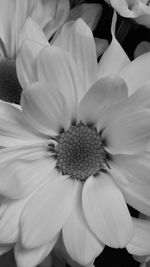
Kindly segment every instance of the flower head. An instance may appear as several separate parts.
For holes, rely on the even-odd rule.
[[[14,0],[16,1],[8,0],[4,1],[0,0],[0,23],[1,27],[0,32],[0,99],[11,102],[19,103],[20,99],[21,87],[18,81],[16,74],[16,57],[18,53],[20,42],[22,42],[23,38],[34,38],[34,31],[31,36],[28,30],[22,34],[22,29],[26,21],[29,17],[36,21],[41,28],[44,32],[46,37],[45,38],[49,39],[59,27],[63,24],[67,17],[69,12],[69,0],[64,0],[62,1],[58,0],[54,1],[50,0],[37,0],[39,1],[31,0]]]
[[[0,229],[0,242],[7,249],[15,243],[15,255],[19,266],[34,266],[44,259],[52,249],[61,233],[67,251],[73,260],[83,265],[92,264],[95,258],[103,249],[105,244],[115,248],[127,246],[133,237],[135,220],[131,218],[126,202],[146,214],[150,214],[149,156],[150,126],[150,107],[149,86],[143,86],[149,80],[149,73],[140,72],[142,65],[146,66],[150,61],[150,55],[139,57],[131,63],[114,36],[115,20],[114,16],[112,27],[113,38],[111,44],[104,54],[99,64],[97,63],[95,43],[90,28],[80,19],[73,23],[71,22],[64,25],[60,34],[50,47],[27,39],[22,43],[20,53],[17,59],[17,73],[24,89],[21,98],[21,110],[7,103],[0,102],[1,117],[0,132],[0,145],[5,146],[0,152],[1,175],[0,180],[0,193],[2,197]],[[137,85],[142,88],[137,90]]]

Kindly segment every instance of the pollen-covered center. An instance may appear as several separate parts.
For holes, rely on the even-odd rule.
[[[19,104],[20,102],[20,98],[22,89],[20,85],[17,77],[16,68],[16,63],[15,59],[11,59],[5,58],[4,60],[0,61],[0,99],[4,101]]]
[[[86,180],[89,176],[98,174],[103,169],[106,162],[106,152],[102,144],[101,136],[95,128],[89,127],[81,122],[78,125],[72,126],[67,131],[62,133],[59,138],[58,144],[55,149],[55,152],[57,160],[56,166],[59,171],[64,175],[71,175],[69,176],[78,180]]]

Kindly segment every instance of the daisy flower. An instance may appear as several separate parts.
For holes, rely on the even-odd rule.
[[[15,63],[16,57],[18,53],[19,47],[20,42],[24,37],[21,32],[24,24],[27,18],[30,17],[38,23],[43,30],[45,34],[47,39],[49,39],[59,27],[63,24],[67,17],[70,9],[69,0],[62,0],[64,1],[56,0],[57,1],[49,0],[40,1],[32,0],[14,0],[16,1],[8,0],[0,0],[0,64],[0,99],[11,102],[14,102],[19,103],[21,90],[16,74],[16,68]],[[32,39],[32,35],[27,37]]]
[[[82,265],[91,265],[96,256],[100,254],[105,245],[117,248],[125,247],[132,243],[132,251],[137,249],[132,240],[138,235],[134,231],[137,222],[130,215],[127,204],[148,215],[150,214],[149,144],[150,140],[150,95],[149,84],[145,86],[150,80],[150,70],[148,66],[150,62],[150,54],[145,54],[131,62],[114,37],[116,16],[114,16],[112,27],[112,42],[104,54],[99,64],[97,63],[95,43],[90,28],[80,19],[75,22],[66,23],[53,45],[44,45],[28,40],[23,40],[17,60],[17,72],[24,89],[21,98],[21,110],[8,103],[0,101],[0,145],[5,146],[0,151],[0,192],[1,196],[0,221],[0,232],[1,254],[14,246],[16,260],[19,267],[27,266],[32,267],[40,263],[51,251],[61,234],[66,250],[73,260]],[[36,27],[36,31],[42,36],[40,28]]]

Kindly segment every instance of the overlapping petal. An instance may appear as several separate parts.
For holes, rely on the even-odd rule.
[[[79,71],[80,82],[82,86],[80,89],[80,99],[91,86],[96,82],[97,78],[97,61],[95,44],[92,32],[90,29],[82,19],[79,19],[75,21],[77,22],[69,22],[64,25],[60,33],[57,37],[53,44],[62,48],[68,51],[72,56],[77,65],[78,73]]]
[[[96,257],[100,254],[104,247],[104,245],[99,242],[91,231],[86,222],[84,216],[83,211],[81,205],[81,194],[78,198],[77,203],[72,213],[64,225],[62,230],[63,234],[63,238],[65,246],[69,254],[74,261],[79,263],[82,265],[86,266],[92,262],[93,262]]]
[[[68,106],[70,110],[69,112],[73,116],[75,116],[76,112],[76,107],[78,99],[78,95],[81,89],[81,86],[80,81],[78,75],[78,71],[76,67],[75,63],[70,54],[60,48],[53,46],[50,47],[47,47],[42,50],[38,58],[38,67],[37,65],[38,79],[41,81],[47,82],[51,84],[62,94],[63,94],[66,100]]]
[[[115,168],[115,164],[117,169],[119,169],[120,173],[120,176],[115,174],[115,172],[113,176],[116,182],[121,188],[124,194],[125,199],[127,203],[135,208],[145,214],[150,215],[150,182],[149,173],[150,175],[149,157],[143,155],[139,156],[128,156],[130,155],[125,156],[121,155],[115,156],[113,158],[113,162],[114,166],[111,166],[111,169]],[[122,179],[122,174],[126,178]],[[111,162],[110,165],[112,165]],[[124,179],[124,184],[123,182]]]
[[[53,238],[49,243],[42,246],[41,247],[37,247],[32,249],[26,249],[21,246],[21,244],[16,244],[14,252],[15,254],[15,258],[18,265],[18,266],[23,267],[33,267],[42,262],[47,256],[50,253],[54,246],[57,240],[58,236],[57,236]]]
[[[44,46],[42,43],[27,39],[28,40],[24,40],[21,45],[19,54],[18,54],[16,62],[17,76],[20,83],[23,89],[25,89],[28,84],[33,82],[37,81],[37,72],[36,61],[39,53],[43,47]]]
[[[141,256],[144,255],[149,255],[150,251],[150,224],[148,220],[133,219],[134,229],[134,235],[132,240],[131,240],[127,246],[127,248],[128,252],[132,254]]]
[[[45,181],[50,179],[49,177],[51,172],[54,168],[55,166],[55,162],[51,159],[45,159],[28,162],[21,160],[17,159],[19,160],[12,161],[5,165],[0,168],[1,175],[0,180],[0,194],[6,197],[13,199],[22,198],[28,195],[44,183],[45,183]]]
[[[59,89],[58,91],[56,86],[52,84],[42,82],[38,82],[36,83],[30,84],[27,89],[23,91],[22,97],[21,100],[21,104],[23,111],[24,115],[30,123],[32,123],[34,127],[42,133],[44,133],[48,135],[54,135],[58,134],[61,128],[66,128],[68,125],[71,119],[71,114],[69,113],[69,109],[67,105],[67,103],[62,93],[61,93]]]
[[[135,109],[131,109],[118,115],[116,119],[107,127],[104,129],[103,134],[103,138],[107,140],[107,149],[110,153],[117,154],[132,154],[137,153],[141,151],[144,151],[147,147],[149,142],[150,132],[150,123],[149,125],[150,117],[150,111],[145,109],[141,110]]]
[[[44,141],[43,140],[42,135],[40,136],[25,119],[21,110],[10,104],[2,101],[0,101],[0,121],[1,119],[0,128],[0,146],[6,146],[8,147],[16,145],[27,145],[36,143]]]
[[[65,176],[58,175],[57,173],[53,173],[52,176],[51,181],[46,183],[30,200],[29,205],[26,205],[21,218],[21,228],[22,236],[21,238],[23,246],[27,248],[33,248],[45,244],[54,238],[56,234],[60,231],[63,225],[69,216],[73,208],[75,199],[76,199],[78,190],[78,183],[72,180]]]
[[[130,61],[127,55],[115,37],[115,31],[117,16],[115,12],[114,13],[114,14],[112,22],[111,31],[112,35],[112,39],[111,43],[103,55],[99,62],[99,66],[98,73],[99,78],[101,78],[105,76],[116,74],[123,68],[130,63]]]
[[[133,235],[133,227],[132,220],[125,202],[123,195],[120,190],[117,186],[109,176],[103,173],[102,173],[96,178],[91,177],[87,180],[83,189],[83,195],[82,202],[84,211],[87,221],[89,225],[93,231],[101,241],[109,246],[117,248],[120,247],[124,247],[131,239]]]
[[[118,76],[113,75],[111,76],[105,77],[97,81],[90,89],[82,99],[80,103],[79,109],[79,113],[80,119],[84,121],[85,122],[90,122],[97,123],[99,119],[101,125],[104,120],[104,116],[106,115],[102,114],[111,106],[117,103],[122,101],[128,97],[128,90],[126,85],[123,79],[122,79]]]

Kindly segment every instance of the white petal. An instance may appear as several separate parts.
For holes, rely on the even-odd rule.
[[[24,26],[21,31],[20,36],[20,45],[24,40],[28,39],[32,40],[42,46],[42,45],[45,46],[49,45],[49,43],[45,35],[41,29],[41,27],[30,17],[29,16],[24,25]],[[31,51],[34,53],[35,53],[35,51]],[[34,11],[35,13],[35,10]]]
[[[60,129],[69,126],[70,120],[70,113],[69,113],[67,104],[63,95],[63,94],[50,84],[41,82],[37,82],[37,83],[30,84],[22,93],[21,104],[23,111],[24,114],[28,121],[38,130],[45,134],[50,135],[54,135],[59,132]]]
[[[150,137],[150,113],[148,109],[142,110],[134,109],[130,110],[130,108],[128,111],[118,114],[118,118],[114,121],[107,127],[104,130],[103,134],[103,138],[106,139],[107,145],[107,149],[110,153],[117,154],[131,154],[136,153],[140,151],[143,151],[147,147]]]
[[[25,208],[21,218],[21,226],[22,238],[21,236],[23,246],[27,248],[33,248],[42,245],[46,243],[54,237],[61,229],[63,225],[69,216],[73,207],[76,196],[77,195],[78,183],[73,181],[65,176],[62,176],[56,173],[53,173],[53,181],[45,184],[33,197]]]
[[[124,66],[128,65],[130,61],[124,50],[122,48],[117,40],[116,41],[115,34],[115,29],[117,17],[115,12],[114,14],[111,28],[112,35],[112,39],[111,43],[108,48],[105,52],[100,60],[99,65],[99,78],[110,75],[117,74]]]
[[[33,141],[33,145],[36,142],[43,141],[43,138],[39,136],[38,135],[32,127],[27,122],[23,116],[23,115],[22,111],[10,104],[2,101],[0,101],[0,122],[1,120],[0,127],[0,146],[7,146],[7,147],[16,145],[20,145],[31,144]]]
[[[147,52],[133,60],[130,64],[124,67],[118,74],[120,76],[126,81],[129,90],[129,94],[131,94],[139,88],[146,84],[150,82],[150,67],[149,69],[150,61],[150,52]],[[136,76],[136,80],[135,78]]]
[[[65,24],[62,28],[61,32],[57,37],[54,43],[54,45],[61,47],[68,51],[72,56],[77,65],[77,67],[80,77],[82,87],[79,89],[82,90],[79,95],[80,99],[90,87],[96,82],[97,78],[97,62],[96,49],[94,40],[93,35],[90,29],[82,19],[79,19],[74,22],[69,22]]]
[[[33,18],[38,22],[40,26],[42,26],[44,32],[47,37],[47,39],[50,39],[54,33],[58,30],[59,30],[60,26],[65,22],[68,16],[70,9],[70,4],[69,0],[58,0],[52,1],[46,0],[45,3],[43,11],[43,15],[42,13],[40,19],[39,16],[39,12],[35,10],[34,9],[34,14]],[[47,18],[47,22],[46,24],[46,20]],[[47,7],[48,5],[49,7],[49,8]],[[42,3],[43,5],[43,0]],[[45,15],[46,13],[46,17]]]
[[[74,110],[76,105],[77,99],[77,93],[81,86],[79,82],[78,76],[78,72],[77,67],[71,56],[65,51],[57,47],[51,46],[52,47],[47,47],[41,51],[39,55],[38,62],[38,77],[41,82],[42,79],[42,81],[50,83],[53,87],[59,90],[64,96],[70,109],[71,114],[72,113],[77,111]]]
[[[81,194],[78,198],[77,203],[72,213],[64,225],[62,230],[64,243],[67,250],[72,259],[76,262],[86,266],[95,260],[95,259],[102,251],[104,247],[96,238],[89,228],[85,220],[82,208],[82,203]]]
[[[101,173],[98,177],[94,178],[92,177],[87,180],[83,189],[83,207],[85,215],[90,227],[101,241],[105,244],[114,248],[123,247],[131,240],[133,233],[133,226],[131,218],[123,196],[121,192],[113,181],[107,174]]]
[[[55,167],[55,163],[50,157],[49,159],[39,160],[29,162],[25,161],[18,160],[10,162],[6,165],[1,167],[0,170],[1,175],[0,178],[0,194],[3,196],[13,199],[22,198],[28,195],[34,191],[38,186],[43,184],[46,180],[48,180],[51,172],[54,168]]]
[[[79,115],[81,119],[82,120],[88,122],[97,122],[98,120],[102,123],[104,116],[103,114],[105,110],[107,110],[110,106],[114,104],[122,101],[128,97],[128,90],[124,81],[118,76],[113,75],[115,76],[111,76],[105,77],[97,81],[90,89],[82,99],[80,103],[79,110]]]
[[[144,255],[149,255],[150,253],[150,222],[145,220],[135,219],[133,219],[134,229],[134,234],[133,238],[129,243],[127,246],[127,249],[129,253],[141,256]]]
[[[23,210],[25,206],[29,199],[29,197],[19,201],[4,201],[1,203],[0,210],[0,214],[1,218],[0,223],[0,243],[7,244],[11,243],[15,243],[18,240],[19,234],[20,229],[19,228],[20,217]]]
[[[17,76],[20,83],[23,89],[25,89],[28,84],[33,82],[37,81],[38,77],[37,79],[36,61],[39,53],[43,47],[45,47],[46,46],[42,43],[32,40],[25,39],[21,44],[19,52],[17,58],[16,62]]]
[[[51,251],[53,248],[57,240],[58,236],[56,236],[47,244],[40,247],[35,248],[31,249],[26,249],[21,246],[21,244],[17,244],[15,247],[14,254],[15,252],[15,258],[17,263],[19,267],[34,267],[36,266],[44,260]]]
[[[67,21],[75,20],[79,18],[82,18],[88,25],[91,29],[93,31],[96,27],[101,17],[102,11],[102,6],[100,4],[94,3],[85,3],[78,5],[71,9],[69,15],[67,19]]]
[[[141,158],[129,156],[118,155],[118,156],[113,157],[113,161],[110,165],[111,169],[111,174],[113,168],[117,168],[120,173],[120,175],[115,174],[117,173],[112,174],[116,182],[117,183],[118,183],[122,190],[127,203],[135,208],[145,214],[150,215],[150,181],[149,177],[150,171],[149,161],[148,159],[148,163],[144,162],[144,156],[141,156]],[[123,179],[123,175],[125,178]],[[127,181],[123,183],[123,181]],[[114,165],[111,164],[113,163]]]

